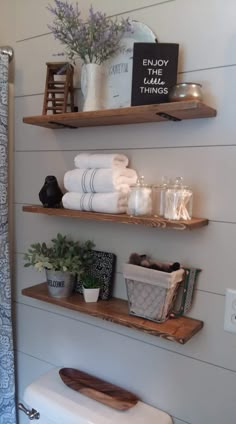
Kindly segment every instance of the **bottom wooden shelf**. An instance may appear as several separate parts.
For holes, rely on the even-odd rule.
[[[63,307],[118,324],[145,332],[149,334],[182,344],[184,344],[198,332],[203,326],[203,321],[193,319],[186,317],[182,317],[168,320],[164,323],[157,323],[141,318],[129,315],[128,310],[128,302],[124,300],[113,298],[108,301],[100,301],[97,303],[85,303],[82,295],[76,293],[71,296],[72,297],[59,299],[48,296],[47,283],[42,283],[22,290],[22,294],[26,296]]]

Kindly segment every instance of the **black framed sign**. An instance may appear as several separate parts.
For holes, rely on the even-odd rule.
[[[133,106],[149,104],[164,103],[168,101],[169,93],[170,89],[176,84],[177,78],[178,57],[179,49],[179,44],[167,43],[134,43],[133,60],[132,89],[132,96],[131,105]]]

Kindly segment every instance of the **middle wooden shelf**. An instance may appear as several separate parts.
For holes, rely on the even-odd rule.
[[[96,303],[84,303],[82,295],[75,293],[71,296],[67,298],[56,298],[48,296],[47,283],[42,283],[22,290],[22,295],[45,302],[56,305],[85,314],[108,321],[127,327],[142,331],[151,335],[167,339],[182,344],[184,344],[199,331],[204,326],[202,321],[186,317],[181,317],[173,319],[170,319],[163,323],[159,323],[135,316],[129,315],[128,308],[128,302],[124,300],[115,298],[108,300],[100,301]]]
[[[87,220],[114,222],[119,223],[128,224],[143,225],[147,227],[167,229],[182,230],[191,230],[200,228],[204,226],[208,225],[208,220],[204,218],[193,218],[190,220],[183,221],[183,220],[178,221],[168,220],[160,217],[150,216],[138,216],[136,217],[125,214],[115,214],[103,213],[91,212],[72,210],[61,208],[45,208],[39,205],[23,205],[23,211],[32,213],[43,214],[53,216],[75,218]]]

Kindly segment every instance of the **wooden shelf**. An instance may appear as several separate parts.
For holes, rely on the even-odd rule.
[[[184,101],[180,102],[174,102],[159,104],[130,107],[115,109],[111,109],[95,111],[66,113],[47,115],[33,116],[23,118],[23,123],[55,129],[69,127],[67,128],[89,127],[96,126],[119,125],[153,122],[174,121],[179,121],[187,119],[205,118],[216,117],[216,110],[198,101]]]
[[[164,323],[157,323],[141,318],[133,316],[128,314],[128,302],[124,300],[112,298],[110,301],[100,301],[96,303],[85,303],[81,294],[74,294],[68,298],[63,298],[59,299],[48,296],[47,283],[42,283],[40,284],[22,290],[22,294],[25,296],[56,305],[72,310],[115,323],[127,327],[139,330],[149,334],[182,344],[184,344],[196,334],[203,326],[203,321],[193,319],[186,317],[182,317],[174,319],[170,319]]]
[[[208,225],[208,220],[201,218],[193,218],[188,221],[179,221],[167,220],[163,218],[149,216],[131,217],[125,214],[114,214],[90,212],[72,210],[61,208],[62,209],[50,208],[45,208],[41,206],[35,205],[23,205],[23,211],[33,213],[44,214],[54,216],[74,218],[88,220],[114,222],[128,224],[143,225],[147,227],[167,229],[182,230],[191,230],[199,228]]]

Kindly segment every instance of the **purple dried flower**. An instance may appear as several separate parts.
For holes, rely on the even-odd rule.
[[[131,25],[128,19],[123,19],[119,21],[108,18],[105,13],[99,12],[94,12],[92,5],[89,10],[88,22],[84,22],[81,18],[81,13],[78,6],[78,3],[74,6],[65,1],[55,0],[55,7],[49,5],[48,9],[54,16],[53,24],[48,26],[55,38],[59,40],[65,47],[65,51],[70,60],[74,60],[78,55],[86,63],[96,63],[100,64],[116,53],[120,48],[120,41],[124,33],[131,31]]]

